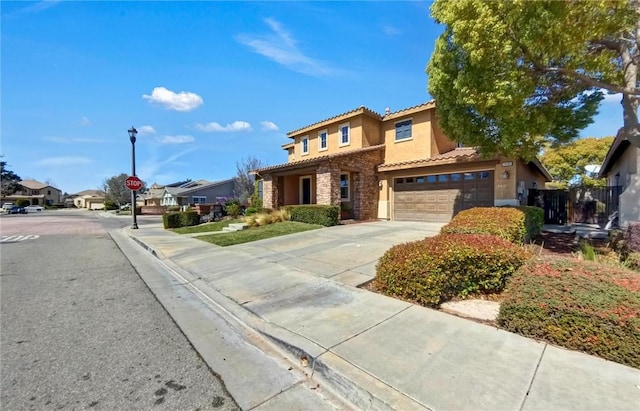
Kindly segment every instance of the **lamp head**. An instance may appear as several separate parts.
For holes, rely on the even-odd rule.
[[[132,125],[131,129],[128,130],[128,135],[129,133],[130,140],[132,144],[135,143],[136,139],[137,131]]]

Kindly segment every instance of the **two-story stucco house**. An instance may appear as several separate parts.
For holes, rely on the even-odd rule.
[[[526,162],[516,158],[497,157],[489,159],[482,159],[474,148],[461,147],[447,138],[438,127],[434,101],[381,115],[363,106],[287,133],[291,141],[281,147],[289,153],[287,163],[262,168],[254,171],[257,178],[262,180],[263,207],[272,208],[295,204],[315,204],[338,205],[351,210],[355,219],[384,219],[414,221],[448,221],[458,211],[478,206],[525,205],[528,188],[541,188],[552,178],[538,161]]]
[[[16,201],[19,199],[25,199],[29,201],[31,205],[48,205],[61,204],[62,196],[62,191],[48,184],[33,180],[23,180],[18,183],[18,186],[16,192],[3,198],[3,201]]]

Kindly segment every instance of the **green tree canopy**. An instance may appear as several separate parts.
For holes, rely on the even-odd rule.
[[[436,0],[431,7],[432,16],[446,28],[439,38],[427,67],[430,93],[436,100],[441,127],[450,138],[478,148],[485,153],[519,154],[529,159],[548,143],[566,143],[578,136],[578,132],[591,122],[605,93],[622,93],[624,131],[632,142],[640,147],[640,129],[637,115],[639,88],[637,70],[639,62],[640,0],[563,1],[547,0],[534,1],[522,0],[502,1],[480,0]]]
[[[0,193],[3,197],[15,193],[18,187],[18,183],[22,180],[17,174],[7,168],[7,161],[0,161]]]
[[[615,137],[604,137],[602,138],[585,138],[577,139],[566,145],[558,147],[550,146],[544,149],[544,153],[540,156],[540,160],[554,178],[553,185],[559,188],[564,188],[573,184],[581,184],[589,186],[601,186],[606,184],[605,179],[597,179],[592,170],[588,170],[588,166],[593,165],[598,166],[602,163]]]

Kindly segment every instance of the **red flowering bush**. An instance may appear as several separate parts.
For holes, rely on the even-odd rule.
[[[582,351],[640,369],[640,274],[633,271],[581,260],[557,259],[550,258],[530,261],[509,281],[500,310],[498,322],[505,329],[525,336],[543,340],[571,349]]]
[[[472,293],[484,293],[497,292],[503,289],[507,279],[530,257],[524,248],[496,236],[481,234],[443,234],[423,240],[397,245],[388,250],[377,263],[375,285],[376,289],[382,293],[427,306],[435,306],[456,296],[463,297]]]
[[[461,211],[446,225],[441,230],[441,234],[490,234],[498,236],[514,243],[522,244],[527,239],[536,234],[527,235],[527,227],[526,214],[524,211],[511,207],[479,207]]]

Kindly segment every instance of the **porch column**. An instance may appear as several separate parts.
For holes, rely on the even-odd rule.
[[[338,166],[328,163],[319,166],[316,172],[316,203],[323,205],[340,205],[340,170]]]
[[[263,207],[266,208],[276,209],[277,207],[276,200],[277,202],[277,188],[275,184],[271,175],[265,175],[263,179]]]

